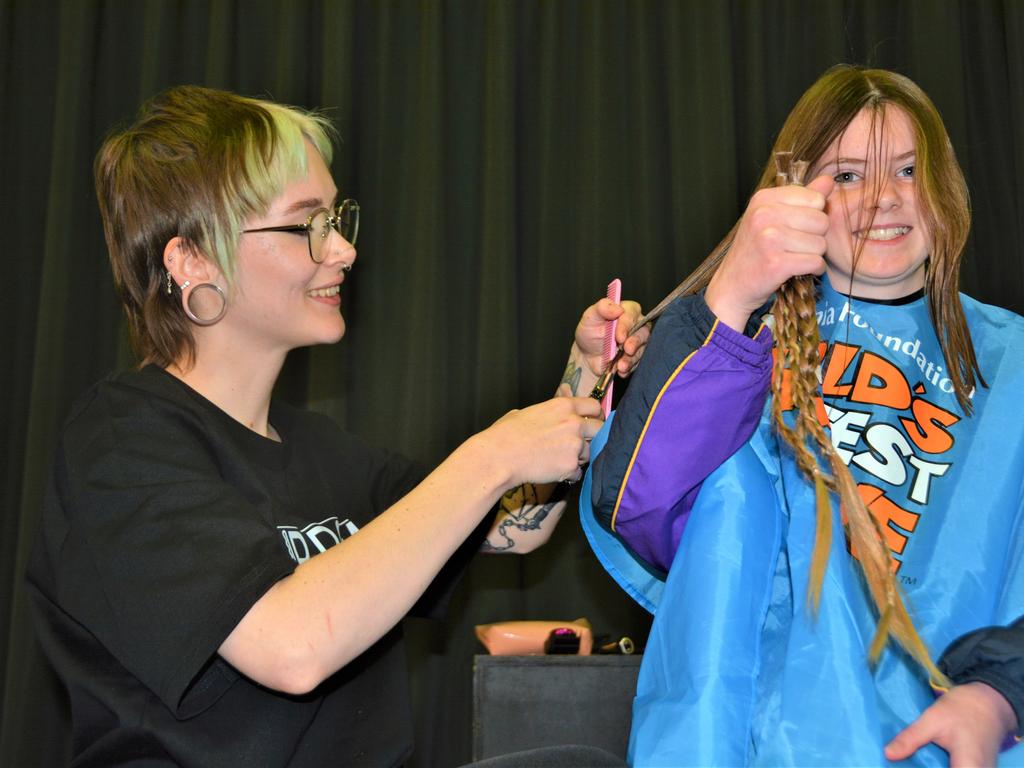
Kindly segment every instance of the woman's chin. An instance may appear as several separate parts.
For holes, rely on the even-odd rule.
[[[346,325],[343,319],[339,319],[338,327],[332,332],[328,334],[326,338],[320,343],[324,344],[336,344],[344,337],[346,330]]]

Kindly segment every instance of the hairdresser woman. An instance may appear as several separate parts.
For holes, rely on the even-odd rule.
[[[508,415],[461,445],[429,475],[399,456],[371,448],[320,416],[273,400],[272,389],[289,349],[339,341],[345,330],[338,293],[354,262],[359,207],[342,201],[328,170],[332,150],[325,120],[299,110],[198,87],[178,87],[144,104],[134,124],[107,139],[96,158],[96,184],[112,268],[143,367],[102,381],[77,402],[60,442],[29,576],[42,646],[70,691],[74,765],[304,766],[401,764],[413,749],[399,621],[409,612],[434,613],[461,562],[454,555],[465,540],[479,548],[484,532],[471,536],[506,490],[528,483],[578,479],[600,419],[596,401],[564,396]],[[508,549],[508,532],[523,529],[522,545],[538,544],[561,511],[550,485],[534,489],[541,502],[530,511],[504,509],[506,535],[491,547]],[[569,365],[592,379],[587,355],[599,351],[601,322],[623,311],[607,302],[586,310]]]

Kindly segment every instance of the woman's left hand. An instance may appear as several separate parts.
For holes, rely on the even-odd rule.
[[[623,355],[616,363],[616,373],[624,377],[629,375],[638,362],[650,335],[650,328],[647,324],[630,337],[629,331],[642,315],[641,306],[635,301],[624,301],[618,305],[605,297],[585,310],[576,328],[575,335],[575,345],[590,372],[599,377],[604,371],[604,364],[602,358],[605,325],[607,321],[618,319],[616,331],[616,344],[624,347]]]
[[[1000,747],[1007,734],[1015,732],[1017,728],[1016,716],[1008,701],[991,686],[977,681],[955,686],[941,696],[915,721],[896,736],[885,748],[885,758],[895,761],[906,759],[925,744],[934,743],[949,753],[951,768],[995,766]]]

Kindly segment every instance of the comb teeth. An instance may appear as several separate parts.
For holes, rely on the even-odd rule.
[[[612,359],[615,352],[614,348],[615,344],[614,338],[616,321],[608,321],[604,331],[604,337],[602,355],[602,361],[607,365]]]
[[[617,350],[615,339],[617,320],[613,320],[605,322],[602,356],[602,363],[606,369],[615,357]],[[601,402],[602,411],[605,418],[610,414],[614,377],[610,377]],[[616,277],[608,284],[606,297],[616,303],[621,302],[621,281]]]

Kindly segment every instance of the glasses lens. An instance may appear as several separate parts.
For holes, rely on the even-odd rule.
[[[320,210],[314,215],[310,221],[310,227],[308,231],[310,250],[310,254],[313,260],[318,263],[323,262],[323,251],[325,244],[330,232],[330,220],[329,213],[325,210]]]
[[[355,247],[359,230],[359,220],[360,208],[358,203],[354,200],[350,199],[345,199],[338,207],[336,216],[338,230],[344,239]]]
[[[347,241],[354,246],[358,237],[359,223],[359,206],[357,202],[349,199],[342,202],[334,211],[320,210],[310,219],[308,232],[310,255],[314,262],[321,263],[324,259],[324,250],[332,227]]]

